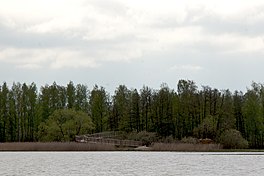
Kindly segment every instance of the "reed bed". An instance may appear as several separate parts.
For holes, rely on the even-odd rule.
[[[0,151],[115,151],[116,149],[117,148],[113,145],[105,144],[85,143],[67,142],[52,142],[48,143],[36,142],[16,142],[14,143],[0,143]]]
[[[216,151],[220,151],[223,149],[222,145],[218,144],[200,144],[180,143],[153,143],[150,147],[146,147],[143,149],[141,149],[141,147],[136,148],[132,148],[116,147],[115,145],[98,143],[88,143],[66,142],[49,142],[45,143],[41,142],[15,142],[13,143],[0,143],[0,151],[125,151],[130,150],[128,151],[134,150],[138,151],[143,150],[148,151],[191,151],[197,152]]]
[[[199,144],[181,143],[155,143],[151,146],[151,150],[154,151],[189,151],[203,152],[208,151],[215,151],[223,149],[222,145],[218,144]]]

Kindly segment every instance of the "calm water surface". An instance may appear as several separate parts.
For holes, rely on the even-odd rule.
[[[179,175],[208,175],[238,175],[242,176],[257,175],[264,175],[264,153],[194,153],[162,152],[2,152],[0,155],[0,175],[47,175],[51,176],[56,175],[64,176],[69,175],[96,175],[100,176],[105,175],[123,176],[144,175],[170,176]]]

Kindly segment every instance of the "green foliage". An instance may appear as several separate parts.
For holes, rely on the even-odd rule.
[[[149,145],[152,143],[157,141],[158,139],[156,133],[144,131],[140,131],[142,132],[132,132],[128,134],[127,139],[131,140],[142,141],[144,145],[148,146]]]
[[[196,138],[189,136],[191,137],[185,137],[181,139],[181,142],[186,143],[192,144],[196,144],[199,143],[199,140]]]
[[[262,84],[252,83],[252,88],[248,90],[246,94],[245,95],[245,102],[244,102],[242,110],[244,118],[245,124],[245,135],[251,147],[253,146],[256,148],[262,148],[264,144],[263,138],[264,136],[263,131],[264,133],[264,88]]]
[[[201,116],[199,112],[202,106],[200,105],[202,105],[198,97],[198,92],[197,87],[193,81],[187,80],[179,80],[177,87],[178,89],[177,88],[178,95],[174,94],[174,102],[176,103],[174,108],[173,106],[174,111],[175,109],[174,116],[174,120],[175,124],[176,132],[175,136],[180,139],[185,136],[189,136],[192,135],[193,129],[199,124],[200,120],[200,116]]]
[[[176,140],[172,135],[164,137],[163,137],[158,140],[159,142],[166,143],[173,143],[177,142],[177,138]]]
[[[132,131],[130,124],[129,108],[129,104],[130,92],[125,85],[120,85],[115,92],[115,94],[113,98],[113,105],[115,109],[114,114],[115,123],[117,124],[117,127],[119,131],[124,131],[128,132]]]
[[[79,111],[88,112],[88,96],[89,92],[87,86],[79,84],[77,84],[76,89],[76,95],[75,110]]]
[[[234,116],[234,104],[231,92],[228,90],[226,90],[222,92],[221,102],[223,102],[219,111],[218,117],[217,128],[220,133],[224,131],[225,130],[235,128],[235,124],[236,120]]]
[[[168,85],[162,83],[161,88],[161,89],[153,94],[152,113],[154,125],[153,127],[154,127],[153,131],[157,132],[160,136],[164,137],[172,135],[174,136],[175,132],[175,125],[173,117],[173,106],[172,108],[173,102],[173,98],[174,94],[173,90],[169,89]]]
[[[92,122],[90,117],[85,113],[80,111],[75,111],[71,109],[65,109],[61,110],[57,110],[47,119],[45,123],[44,122],[39,125],[39,140],[42,141],[74,141],[76,135],[85,134],[90,133],[94,128],[94,126]]]
[[[217,125],[216,120],[214,116],[207,116],[197,128],[195,128],[193,132],[195,136],[197,136],[199,138],[207,138],[214,139],[216,137],[217,131]]]
[[[8,119],[9,118],[8,115],[8,105],[7,100],[8,102],[8,97],[9,91],[6,83],[5,82],[1,88],[0,97],[0,135],[1,139],[0,141],[1,141],[5,142],[6,140],[6,131]]]
[[[149,87],[143,86],[143,87],[140,91],[140,101],[139,105],[140,115],[140,131],[145,131],[143,130],[149,131],[149,130],[153,124],[152,125],[151,116],[151,111],[152,95],[152,91]]]
[[[221,134],[219,141],[224,147],[224,148],[233,149],[241,149],[248,148],[248,141],[243,138],[240,132],[234,129],[230,129],[225,131]]]
[[[109,130],[108,129],[108,124],[107,126],[108,116],[107,118],[108,112],[108,95],[103,87],[99,88],[96,84],[91,92],[89,104],[91,117],[95,125],[95,131],[96,133]]]
[[[67,108],[69,109],[73,109],[71,108],[75,107],[75,102],[76,102],[75,100],[76,96],[76,92],[75,87],[72,81],[71,80],[67,86],[66,90],[67,94],[66,92],[67,96]]]
[[[159,90],[155,90],[145,86],[138,92],[137,89],[129,89],[124,85],[118,86],[112,97],[103,87],[95,86],[90,92],[86,86],[80,84],[74,85],[71,81],[65,86],[60,86],[55,82],[50,85],[44,85],[39,90],[34,83],[29,84],[14,83],[11,88],[4,82],[0,87],[0,142],[31,141],[62,141],[73,140],[75,134],[79,134],[89,132],[118,131],[123,131],[127,133],[137,131],[137,139],[140,132],[152,132],[159,135],[159,139],[163,141],[186,140],[185,136],[190,136],[201,138],[219,139],[224,132],[231,129],[235,129],[241,132],[242,136],[247,140],[250,148],[264,148],[264,85],[259,83],[252,83],[251,87],[244,93],[235,91],[234,94],[227,90],[220,90],[214,89],[208,86],[204,86],[199,90],[194,82],[189,80],[179,80],[176,90],[169,88],[167,84],[162,84]],[[147,141],[151,141],[150,136],[146,136]],[[80,111],[85,112],[80,116]],[[90,124],[86,129],[85,124]],[[87,118],[89,122],[86,123]]]
[[[135,131],[135,129],[138,133],[139,132],[141,128],[140,121],[140,108],[139,110],[140,97],[136,89],[132,91],[131,90],[130,106],[129,104],[130,108],[129,118],[130,124],[130,129],[131,131]]]

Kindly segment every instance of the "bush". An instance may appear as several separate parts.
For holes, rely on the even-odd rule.
[[[185,137],[181,139],[181,142],[186,143],[195,144],[199,143],[199,140],[197,138],[189,137],[185,138],[187,137]]]
[[[128,135],[127,139],[129,140],[142,141],[143,143],[143,145],[149,146],[151,143],[157,141],[157,137],[156,133],[149,132],[143,131],[142,131],[138,133],[134,132],[132,132]]]
[[[222,145],[218,144],[205,144],[207,145],[202,144],[198,144],[182,143],[154,143],[151,149],[151,150],[156,151],[183,151],[188,152],[193,151],[202,152],[209,151],[213,151],[217,150],[222,149]]]
[[[243,138],[240,132],[234,129],[228,129],[230,130],[225,130],[221,135],[219,141],[224,147],[224,148],[233,149],[241,149],[248,148],[248,141]]]
[[[39,141],[49,142],[58,141],[74,141],[76,135],[84,134],[88,134],[89,133],[94,129],[94,125],[92,122],[91,118],[85,113],[80,111],[76,111],[71,109],[59,109],[61,110],[57,110],[51,115],[49,117],[46,121],[41,123],[39,126],[39,134],[38,132]]]
[[[217,129],[216,117],[209,115],[211,116],[208,116],[204,119],[203,120],[201,124],[197,127],[193,129],[193,133],[195,137],[200,138],[206,138],[215,139],[216,135]]]
[[[166,143],[176,143],[177,142],[176,138],[175,140],[171,134],[170,136],[164,137],[159,140],[159,142]]]

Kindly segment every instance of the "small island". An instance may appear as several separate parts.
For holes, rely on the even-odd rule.
[[[163,83],[158,91],[144,85],[140,90],[134,89],[128,89],[124,84],[117,87],[113,95],[107,92],[104,87],[95,86],[90,91],[86,85],[79,84],[75,85],[71,80],[65,87],[55,83],[43,86],[38,89],[35,83],[29,84],[14,83],[10,88],[5,82],[0,86],[0,151],[124,151],[218,151],[234,149],[246,149],[252,151],[257,151],[264,148],[263,132],[264,128],[264,84],[253,83],[246,93],[239,91],[219,90],[205,85],[199,90],[194,81],[179,79],[176,90],[170,88]]]

